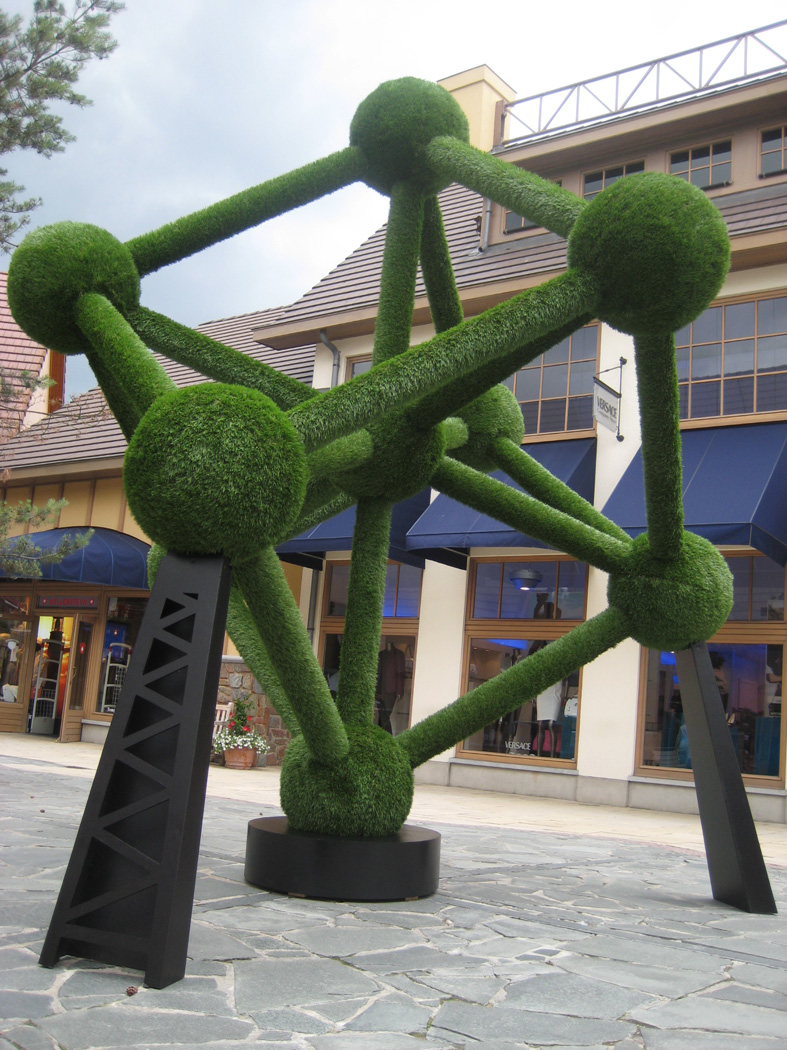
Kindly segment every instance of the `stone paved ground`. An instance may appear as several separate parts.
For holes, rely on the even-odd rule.
[[[711,901],[704,855],[696,851],[568,833],[434,824],[443,834],[440,889],[434,897],[413,903],[364,905],[299,901],[250,889],[242,879],[246,820],[274,809],[242,801],[208,797],[187,974],[182,982],[160,991],[143,988],[141,973],[69,958],[47,971],[36,962],[91,781],[46,761],[0,758],[0,847],[0,1050],[80,1050],[121,1047],[238,1050],[257,1043],[268,1050],[510,1050],[529,1047],[650,1050],[787,1050],[787,866],[769,865],[779,916],[749,916]]]

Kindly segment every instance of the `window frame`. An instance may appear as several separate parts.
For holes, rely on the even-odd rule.
[[[598,169],[591,171],[582,171],[580,179],[582,191],[581,195],[583,199],[589,202],[605,189],[629,175],[645,172],[646,168],[646,160],[643,156],[642,160],[629,161],[622,163],[605,165],[602,169]],[[586,186],[586,180],[592,175],[601,175],[601,188],[588,193]],[[611,176],[617,169],[622,169],[622,174]],[[636,169],[629,171],[630,166]]]
[[[724,328],[726,317],[722,313],[721,358],[720,373],[717,379],[691,379],[689,364],[689,379],[678,379],[679,390],[688,389],[689,410],[691,406],[693,385],[701,386],[714,382],[720,385],[719,414],[703,416],[688,416],[680,418],[680,429],[692,429],[723,425],[740,425],[763,422],[781,421],[787,418],[787,407],[758,412],[756,408],[757,398],[757,376],[780,375],[787,376],[787,368],[771,372],[757,372],[757,340],[760,336],[757,330],[757,304],[774,299],[787,298],[787,288],[726,297],[712,302],[703,313],[716,308],[722,309],[740,304],[750,303],[754,306],[755,328],[751,336],[726,338]],[[751,375],[754,388],[751,412],[723,414],[724,400],[724,360],[726,344],[733,344],[750,338],[754,341],[754,366]],[[684,345],[676,340],[676,349],[682,349]],[[714,345],[707,342],[699,342],[697,346]],[[695,344],[691,341],[688,348],[693,351]],[[703,315],[691,323],[696,324]],[[770,337],[772,333],[765,333],[766,337]],[[742,378],[730,376],[726,379]]]
[[[783,655],[787,654],[787,619],[781,620],[728,620],[707,642],[709,647],[727,645],[756,645],[781,646]],[[648,665],[650,649],[640,645],[640,668],[634,775],[643,778],[690,782],[694,780],[693,770],[676,767],[645,765]],[[783,716],[780,731],[779,772],[777,776],[748,773],[741,773],[746,787],[773,790],[784,790],[787,760],[784,718]],[[761,553],[750,549],[721,548],[720,552],[725,557],[765,557]],[[785,585],[787,588],[787,569],[785,569]]]
[[[710,192],[726,188],[733,184],[733,136],[726,139],[696,143],[668,151],[665,169],[669,173],[706,192]],[[694,152],[709,149],[707,168],[709,180],[708,185],[700,185],[692,181],[692,172],[701,170],[707,165],[698,163],[692,163]],[[673,170],[673,166],[676,162],[674,158],[682,153],[689,153],[685,173]],[[714,149],[729,145],[729,161],[719,161],[714,163],[713,155]],[[729,179],[713,180],[714,168],[729,163]]]
[[[769,179],[787,175],[787,124],[783,124],[758,129],[758,179]],[[776,131],[781,131],[781,147],[777,150],[763,151],[763,140],[765,133]],[[781,153],[781,168],[768,172],[763,172],[763,157],[767,154]]]

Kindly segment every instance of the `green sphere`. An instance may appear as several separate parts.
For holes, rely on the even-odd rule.
[[[391,735],[378,727],[347,725],[346,729],[350,744],[349,753],[335,766],[324,765],[312,757],[302,736],[295,737],[288,747],[282,764],[280,786],[281,805],[293,830],[339,836],[373,838],[395,835],[404,823],[412,805],[413,775],[408,756]]]
[[[130,250],[105,230],[88,224],[64,222],[37,229],[28,235],[13,255],[8,272],[8,300],[15,320],[31,339],[63,354],[85,353],[88,342],[75,320],[75,308],[81,295],[88,292],[101,293],[124,315],[139,304],[140,281]]]
[[[366,428],[372,439],[373,451],[371,457],[360,466],[350,471],[337,472],[332,479],[345,492],[357,499],[379,500],[394,503],[410,498],[428,485],[445,452],[445,435],[441,425],[424,431],[415,430],[406,412],[383,423],[373,423]]]
[[[497,469],[493,453],[493,444],[500,437],[508,438],[517,445],[521,445],[525,432],[524,422],[520,406],[513,392],[500,383],[467,405],[456,415],[467,424],[469,435],[468,443],[450,452],[452,457],[484,473]]]
[[[124,481],[130,508],[137,522],[157,544],[182,555],[224,554],[236,562],[248,560],[296,521],[305,493],[307,472],[305,450],[289,419],[270,399],[257,391],[216,383],[206,383],[173,392],[157,399],[142,419],[129,444],[125,458]]]
[[[396,183],[406,182],[422,190],[425,195],[434,195],[451,182],[434,173],[425,154],[425,147],[437,136],[452,136],[464,142],[469,142],[469,128],[466,116],[452,95],[437,84],[409,77],[383,83],[359,105],[350,125],[350,143],[361,150],[367,161],[367,184],[387,195]]]
[[[631,335],[672,333],[698,316],[719,292],[729,266],[729,239],[722,215],[701,190],[674,176],[649,171],[625,177],[595,197],[578,216],[568,239],[568,264],[593,276],[600,290],[596,316],[621,331]]]
[[[634,540],[622,571],[611,575],[608,587],[609,604],[624,613],[630,635],[643,646],[666,651],[674,651],[707,640],[724,624],[732,608],[733,596],[733,580],[725,559],[708,541],[692,533],[684,532],[679,556],[673,564],[656,559],[651,553],[647,535],[641,535]]]

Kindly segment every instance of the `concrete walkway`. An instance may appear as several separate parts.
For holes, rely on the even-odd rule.
[[[142,974],[83,960],[65,959],[50,971],[36,963],[100,751],[94,744],[61,745],[41,738],[1,736],[0,783],[5,804],[0,822],[0,1042],[0,1050],[83,1050],[107,1047],[237,1049],[260,1043],[269,1050],[418,1050],[617,1047],[634,1050],[787,1050],[787,827],[758,825],[780,915],[754,917],[712,902],[698,818],[435,787],[419,787],[410,821],[436,827],[443,835],[440,891],[429,899],[399,904],[353,904],[304,901],[254,890],[242,881],[246,821],[277,812],[278,770],[234,771],[211,767],[186,979],[160,992],[142,987]]]

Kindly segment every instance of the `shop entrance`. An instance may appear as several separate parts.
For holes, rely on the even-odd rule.
[[[80,717],[83,706],[88,663],[94,623],[79,616],[39,616],[34,628],[36,641],[31,679],[26,729],[31,734],[68,738],[67,726],[70,715]]]

